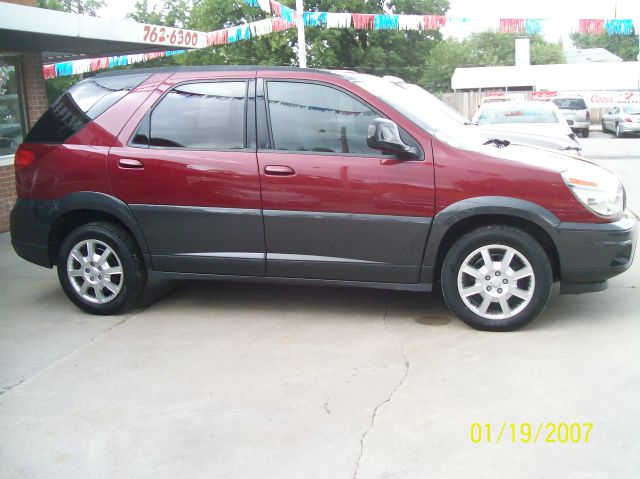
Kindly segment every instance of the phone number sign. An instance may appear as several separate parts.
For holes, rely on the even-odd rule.
[[[143,42],[152,44],[163,45],[182,48],[201,48],[206,47],[206,33],[192,30],[152,25],[143,25],[143,30],[141,34]]]

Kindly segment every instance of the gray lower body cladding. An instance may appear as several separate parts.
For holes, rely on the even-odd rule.
[[[430,290],[433,279],[433,265],[423,261],[431,259],[445,228],[434,226],[425,255],[426,239],[432,226],[431,218],[354,214],[164,206],[150,205],[131,205],[134,236],[145,243],[143,251],[151,270],[159,275],[196,279],[220,279],[257,280],[268,278],[277,282],[295,281],[316,284],[335,284],[411,290]],[[626,217],[616,222],[595,224],[559,223],[545,228],[556,246],[560,262],[561,292],[576,293],[605,289],[607,279],[626,271],[632,264],[637,236],[636,220]],[[74,208],[63,201],[18,199],[11,214],[11,237],[15,251],[27,261],[51,268],[50,234],[54,223],[61,212]],[[85,203],[77,205],[78,210],[86,208]]]

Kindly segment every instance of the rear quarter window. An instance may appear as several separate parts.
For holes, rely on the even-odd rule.
[[[28,133],[24,141],[28,143],[62,143],[70,137],[82,129],[85,125],[111,107],[131,90],[139,85],[148,78],[149,74],[140,74],[88,79],[76,84],[55,101]]]

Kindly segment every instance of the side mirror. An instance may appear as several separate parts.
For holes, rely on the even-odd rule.
[[[418,152],[416,148],[405,144],[401,138],[397,124],[389,120],[381,118],[376,118],[368,128],[367,144],[370,148],[393,154],[403,158],[413,159],[418,158]]]
[[[568,125],[574,125],[574,120],[566,120]]]

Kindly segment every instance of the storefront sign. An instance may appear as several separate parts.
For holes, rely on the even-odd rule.
[[[142,42],[175,47],[202,48],[206,47],[206,33],[198,31],[145,24],[140,33]]]

